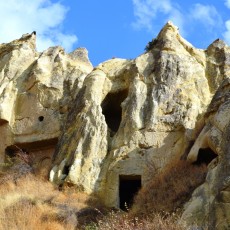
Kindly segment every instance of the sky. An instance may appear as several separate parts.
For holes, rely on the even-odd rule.
[[[65,48],[66,52],[70,52],[79,47],[84,47],[88,50],[90,60],[94,66],[113,57],[131,59],[136,57],[143,53],[148,42],[155,38],[167,21],[172,21],[174,25],[178,26],[181,35],[192,44],[198,48],[206,49],[212,42],[218,38],[223,40],[230,46],[230,0],[199,0],[195,1],[185,0],[85,0],[11,0],[4,1],[0,1],[0,13],[1,17],[0,30],[0,43],[5,43],[18,38],[23,34],[37,31],[37,50],[41,52],[51,46],[55,46],[59,45]]]

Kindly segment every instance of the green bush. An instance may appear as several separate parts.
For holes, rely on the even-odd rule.
[[[145,48],[145,51],[148,52],[152,50],[157,43],[157,39],[153,39],[152,41],[148,42],[148,43]]]

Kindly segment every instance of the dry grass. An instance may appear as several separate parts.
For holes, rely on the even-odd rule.
[[[7,175],[7,180],[2,177],[0,185],[0,230],[39,230],[72,229],[76,229],[79,224],[79,221],[77,217],[80,211],[87,207],[87,202],[89,198],[86,194],[68,191],[61,192],[50,183],[46,181],[37,178],[31,174],[15,179],[15,177]]]
[[[7,165],[2,163],[0,173],[0,230],[45,230],[84,229],[84,225],[92,221],[96,221],[97,217],[104,211],[99,205],[96,198],[94,200],[86,194],[75,189],[67,184],[61,188],[55,187],[45,177],[37,175],[32,163],[24,157],[25,153],[21,151],[18,155],[8,159]],[[97,211],[97,205],[102,211]]]
[[[203,165],[197,166],[185,161],[180,160],[176,162],[172,163],[163,171],[157,174],[147,185],[142,188],[138,194],[135,199],[134,205],[132,209],[132,213],[140,215],[147,215],[160,212],[169,213],[177,212],[190,197],[195,188],[197,188],[202,182],[203,184],[207,171],[207,166]]]
[[[103,219],[99,221],[97,228],[99,230],[135,230],[185,230],[186,228],[184,224],[178,222],[178,217],[175,215],[169,215],[165,216],[158,214],[151,214],[153,215],[146,217],[148,218],[142,218],[140,219],[136,217],[131,217],[129,214],[125,213],[116,212],[112,212],[112,213]]]
[[[39,230],[46,229],[57,229],[64,230],[65,225],[69,229],[74,229],[70,224],[62,223],[59,222],[54,219],[45,219],[46,213],[55,211],[48,206],[44,205],[39,205],[28,199],[23,198],[25,199],[20,199],[12,204],[2,209],[4,207],[1,207],[1,216],[0,229],[23,229],[21,230],[28,229],[35,230],[35,229]],[[55,216],[54,213],[53,216]]]
[[[48,181],[34,175],[33,168],[26,162],[20,161],[10,167],[4,172],[0,172],[0,230],[62,230],[66,229],[71,230],[75,229],[94,230],[122,230],[186,230],[185,226],[178,222],[178,216],[173,214],[188,198],[193,190],[202,182],[206,173],[206,166],[195,166],[185,162],[177,162],[168,166],[166,170],[154,177],[147,186],[143,188],[135,199],[135,203],[130,213],[118,212],[109,212],[98,203],[96,198],[93,200],[86,194],[79,192],[69,185],[62,187],[62,191],[55,187]],[[172,213],[169,215],[164,215],[169,212]]]

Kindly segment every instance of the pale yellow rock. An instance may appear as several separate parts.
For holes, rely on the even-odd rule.
[[[97,194],[108,207],[120,207],[120,185],[122,178],[139,180],[143,186],[149,181],[148,167],[153,167],[156,171],[165,169],[166,165],[175,159],[184,158],[194,163],[206,158],[209,170],[205,182],[195,190],[190,201],[185,205],[182,217],[191,227],[194,223],[200,226],[219,226],[215,229],[226,229],[230,222],[229,212],[230,188],[229,170],[230,108],[229,98],[230,86],[229,76],[230,72],[230,48],[222,41],[216,40],[205,50],[197,49],[181,37],[177,28],[169,21],[153,41],[149,51],[132,60],[115,58],[102,63],[94,68],[88,59],[87,52],[83,47],[68,54],[60,47],[52,47],[41,53],[35,50],[35,33],[25,35],[20,39],[0,46],[0,161],[4,161],[5,153],[16,151],[18,146],[37,156],[36,164],[41,165],[44,173],[48,172],[52,155],[53,163],[50,173],[50,180],[57,184],[70,183],[90,194]],[[200,157],[202,149],[205,155]]]
[[[119,207],[119,178],[125,176],[140,176],[143,186],[149,178],[145,168],[152,162],[157,169],[163,169],[167,163],[184,155],[189,142],[194,140],[202,127],[197,126],[198,120],[202,118],[213,96],[211,91],[206,73],[206,52],[193,47],[180,36],[176,27],[171,23],[167,23],[155,40],[155,45],[151,50],[133,60],[115,59],[109,60],[99,65],[86,77],[82,87],[76,97],[76,107],[68,114],[66,126],[59,140],[58,147],[55,153],[53,168],[50,174],[50,180],[60,184],[66,182],[71,183],[89,193],[97,193],[102,199],[106,205],[113,207]]]
[[[38,150],[43,149],[46,153],[45,149],[51,146],[52,152],[47,153],[48,158],[52,156],[57,140],[60,134],[60,129],[64,122],[66,115],[77,92],[81,87],[86,76],[93,68],[88,59],[87,52],[83,47],[70,54],[66,54],[62,47],[53,47],[41,53],[36,51],[36,35],[33,33],[24,35],[23,37],[10,43],[0,45],[0,135],[0,160],[3,161],[5,153],[7,147],[15,152],[14,144],[28,152],[38,155]]]
[[[229,213],[230,209],[229,205],[230,195],[230,182],[229,178],[230,163],[229,158],[230,154],[229,149],[230,131],[229,133],[230,121],[229,119],[230,115],[230,105],[229,96],[230,88],[229,79],[225,79],[222,83],[209,106],[206,116],[206,124],[190,151],[187,157],[194,162],[198,156],[198,152],[200,148],[207,148],[212,149],[213,152],[217,154],[215,159],[210,162],[208,172],[205,183],[196,189],[190,201],[186,204],[182,219],[186,221],[189,225],[195,223],[199,226],[209,226],[210,229],[216,229],[220,230],[229,228],[230,224],[230,218]],[[199,202],[196,200],[202,200]]]

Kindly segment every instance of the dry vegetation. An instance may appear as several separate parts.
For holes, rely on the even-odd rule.
[[[113,229],[119,230],[117,229],[129,230],[133,229],[138,230],[184,230],[188,229],[185,224],[179,220],[180,212],[185,202],[190,198],[193,191],[202,183],[203,183],[207,172],[207,165],[196,165],[183,161],[176,161],[165,168],[167,169],[156,174],[154,165],[149,172],[151,178],[146,186],[143,187],[135,198],[133,206],[129,213],[123,214],[125,213],[114,212],[100,221],[98,225],[100,230]]]
[[[184,203],[190,198],[192,193],[199,185],[203,183],[207,172],[207,167],[205,164],[199,165],[192,164],[183,160],[179,160],[167,166],[166,169],[154,176],[153,177],[146,186],[142,188],[138,195],[136,196],[133,208],[132,213],[140,215],[144,215],[154,213],[174,213],[180,211]]]
[[[125,213],[115,212],[117,213],[113,212],[107,216],[100,220],[97,225],[99,230],[135,230],[185,230],[186,228],[185,224],[181,222],[178,221],[178,216],[173,214],[169,215],[164,215],[157,213],[150,215],[146,215],[146,217],[144,218],[133,217],[132,215]]]
[[[182,230],[186,229],[182,223],[178,224],[178,216],[174,214],[177,209],[181,207],[188,198],[193,190],[203,181],[206,171],[206,166],[195,166],[185,162],[181,161],[167,167],[167,170],[154,176],[147,186],[142,188],[135,200],[135,204],[129,213],[117,211],[109,211],[104,208],[85,194],[76,191],[72,188],[67,186],[60,191],[60,188],[55,187],[46,179],[36,176],[32,167],[21,156],[14,165],[10,165],[6,171],[1,171],[0,176],[0,230],[60,230],[69,229],[101,230],[118,229],[129,230],[133,229],[138,230]]]
[[[74,188],[66,186],[59,192],[60,188],[53,186],[49,181],[34,174],[33,168],[21,159],[16,159],[16,164],[7,167],[6,171],[3,166],[0,175],[0,230],[60,230],[83,229],[86,224],[92,221],[95,221],[98,216],[102,214],[104,210],[98,206],[98,203],[84,193],[76,191]],[[96,207],[102,209],[98,212]]]
[[[37,178],[31,174],[20,178],[15,181],[9,179],[0,185],[0,230],[19,229],[21,230],[26,229],[30,230],[34,229],[39,230],[52,229],[74,229],[79,223],[78,214],[87,207],[88,196],[82,193],[72,192],[65,191],[61,192],[50,183]]]

